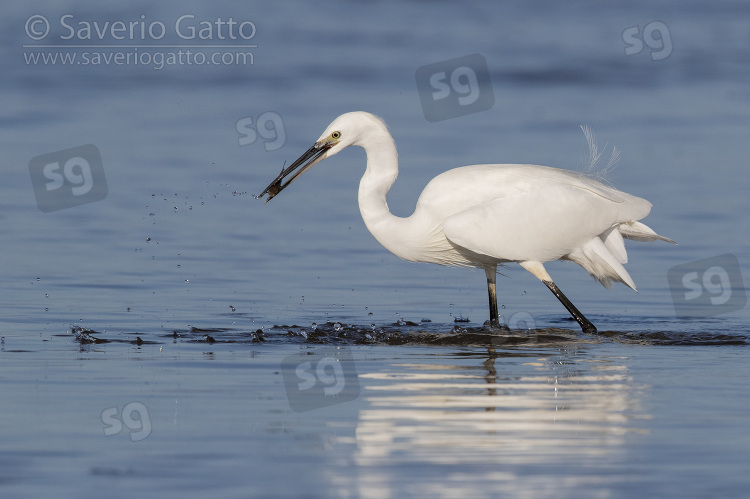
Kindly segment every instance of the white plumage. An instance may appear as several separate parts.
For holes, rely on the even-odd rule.
[[[628,260],[623,238],[644,241],[662,240],[672,242],[638,221],[648,214],[652,205],[648,201],[617,190],[578,173],[537,165],[489,164],[460,167],[441,174],[429,182],[418,199],[414,213],[410,217],[402,218],[390,214],[385,196],[398,175],[398,162],[395,144],[383,121],[374,115],[363,112],[352,112],[340,116],[329,125],[312,148],[280,174],[261,195],[268,193],[270,200],[314,164],[352,145],[363,147],[367,156],[367,167],[359,186],[359,207],[366,225],[375,238],[391,252],[406,260],[447,265],[472,266],[485,269],[489,291],[491,324],[498,324],[495,288],[497,264],[517,262],[545,283],[578,321],[585,332],[596,332],[595,328],[560,291],[544,269],[543,262],[564,259],[576,262],[606,287],[616,280],[636,290],[635,284],[623,266]]]

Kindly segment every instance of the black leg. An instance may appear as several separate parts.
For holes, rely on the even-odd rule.
[[[543,280],[544,283],[565,307],[573,317],[580,325],[584,333],[595,334],[597,333],[597,329],[572,303],[552,281]]]
[[[496,285],[496,278],[497,268],[495,265],[490,267],[486,267],[485,270],[487,281],[489,303],[490,315],[490,327],[499,327],[499,317],[497,304]]]

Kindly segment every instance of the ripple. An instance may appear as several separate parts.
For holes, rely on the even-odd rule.
[[[345,345],[393,345],[482,347],[486,348],[541,347],[556,347],[608,342],[645,345],[694,346],[746,345],[750,340],[750,336],[745,332],[726,330],[696,332],[674,331],[602,331],[595,335],[585,334],[575,330],[554,327],[521,331],[485,327],[464,327],[453,325],[401,321],[386,325],[361,325],[330,322],[304,327],[297,325],[275,325],[266,329],[247,330],[239,328],[199,328],[177,329],[167,333],[155,333],[161,340],[146,341],[140,338],[149,333],[141,333],[134,337],[122,338],[122,333],[101,332],[77,326],[70,328],[74,338],[81,344],[99,344],[112,342],[141,344],[158,344],[167,340],[204,343],[334,344]]]

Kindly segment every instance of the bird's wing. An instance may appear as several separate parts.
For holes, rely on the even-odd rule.
[[[506,164],[508,165],[482,164],[462,167],[450,170],[439,175],[430,181],[423,191],[417,203],[418,208],[442,219],[474,206],[509,196],[530,191],[538,191],[557,186],[572,185],[614,203],[626,203],[634,198],[630,195],[591,179],[579,173],[543,166]]]
[[[584,245],[593,238],[597,237],[618,223],[639,219],[647,214],[651,205],[647,201],[599,184],[588,185],[584,182],[567,182],[556,181],[542,182],[534,188],[508,192],[499,197],[473,206],[445,218],[443,225],[444,234],[453,244],[479,254],[503,260],[516,261],[534,260],[542,262],[559,259]]]

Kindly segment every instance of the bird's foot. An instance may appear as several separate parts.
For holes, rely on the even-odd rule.
[[[597,334],[598,332],[597,328],[590,322],[586,321],[580,323],[581,327],[583,333],[590,334]]]
[[[499,331],[506,332],[510,330],[507,325],[499,323],[498,321],[493,321],[487,320],[483,323],[483,327],[490,330],[490,332],[501,332]]]

